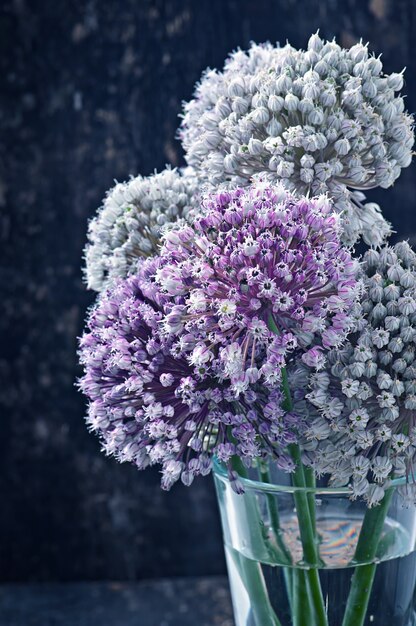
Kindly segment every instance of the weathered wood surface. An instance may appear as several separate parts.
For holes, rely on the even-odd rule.
[[[78,373],[75,338],[81,331],[85,309],[92,300],[81,283],[80,263],[87,223],[113,179],[124,180],[131,174],[151,172],[167,163],[182,164],[181,146],[174,138],[182,99],[190,98],[193,84],[206,66],[221,66],[227,53],[238,46],[246,47],[250,40],[290,41],[295,46],[304,46],[311,32],[320,27],[322,36],[337,37],[344,46],[367,39],[375,52],[381,53],[388,72],[407,66],[406,83],[409,110],[416,110],[416,5],[414,0],[149,0],[104,1],[46,0],[5,0],[1,6],[0,31],[1,104],[0,111],[0,214],[2,311],[0,327],[4,335],[2,343],[0,401],[2,405],[0,448],[1,513],[0,518],[0,580],[134,579],[138,577],[216,573],[224,571],[219,525],[211,481],[200,481],[190,489],[179,487],[168,494],[160,492],[157,472],[137,473],[133,467],[121,466],[101,455],[96,439],[87,433],[83,421],[84,401],[72,385]],[[416,240],[416,183],[414,166],[405,171],[395,188],[371,195],[383,204],[386,215],[394,222],[399,235]]]

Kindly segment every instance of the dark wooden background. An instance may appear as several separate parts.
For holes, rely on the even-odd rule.
[[[80,264],[87,223],[113,179],[124,180],[131,174],[149,174],[169,161],[176,165],[183,162],[181,147],[174,137],[182,99],[190,99],[193,85],[207,65],[220,67],[229,50],[267,39],[304,47],[311,32],[320,27],[322,35],[349,46],[363,37],[383,59],[387,71],[399,71],[405,66],[409,111],[416,108],[416,5],[414,0],[105,0],[11,0],[1,3],[0,34],[0,225],[1,283],[0,438],[0,581],[28,581],[94,579],[131,579],[162,576],[221,573],[224,569],[220,531],[211,479],[201,480],[189,489],[179,486],[167,494],[159,490],[157,470],[144,473],[101,456],[97,440],[88,433],[83,423],[84,401],[73,385],[78,374],[75,339],[81,332],[86,307],[93,301],[81,282]],[[416,192],[415,169],[410,167],[392,189],[370,196],[382,202],[386,214],[394,223],[398,234],[416,240]]]

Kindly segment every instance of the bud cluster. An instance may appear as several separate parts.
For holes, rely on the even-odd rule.
[[[305,398],[309,407],[310,419],[305,446],[318,473],[330,473],[334,484],[350,484],[354,496],[365,496],[370,504],[376,504],[382,497],[391,475],[408,475],[416,456],[416,378],[415,355],[416,325],[416,255],[405,241],[391,247],[384,247],[380,251],[370,250],[364,256],[362,265],[365,298],[362,303],[362,312],[357,317],[356,330],[341,349],[330,351],[325,368],[317,374],[309,373],[309,391]],[[405,495],[415,498],[416,492],[408,484]],[[302,387],[298,379],[295,386]]]
[[[366,203],[363,191],[379,186],[386,188],[393,184],[402,169],[410,164],[414,138],[412,118],[406,113],[403,98],[397,95],[403,84],[403,74],[383,75],[381,60],[370,55],[366,46],[360,43],[346,50],[334,42],[323,42],[316,33],[310,38],[306,52],[288,45],[281,47],[253,44],[247,53],[240,51],[233,53],[225,65],[223,72],[207,71],[197,86],[194,99],[186,104],[180,132],[188,162],[203,180],[215,185],[229,181],[234,184],[246,184],[256,175],[268,176],[270,181],[280,180],[297,193],[316,195],[328,192],[343,218],[345,243],[354,244],[361,235],[368,245],[379,245],[391,231],[375,203]]]
[[[150,256],[158,252],[159,239],[162,227],[188,215],[193,206],[197,188],[197,182],[191,167],[180,170],[167,168],[163,171],[147,177],[138,176],[124,183],[118,183],[109,191],[99,212],[90,222],[88,234],[88,242],[85,252],[85,276],[88,287],[96,291],[100,291],[111,284],[116,278],[123,277],[134,273],[139,258]]]

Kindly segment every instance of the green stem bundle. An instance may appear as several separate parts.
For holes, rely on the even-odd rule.
[[[298,519],[300,536],[306,569],[285,570],[285,580],[293,618],[293,626],[329,626],[319,575],[319,568],[322,564],[319,554],[316,521],[315,497],[313,491],[316,485],[314,471],[303,465],[299,445],[293,444],[288,448],[296,467],[291,479],[295,488],[294,497]],[[363,626],[366,616],[376,570],[375,559],[394,489],[389,489],[378,506],[367,510],[360,533],[353,561],[357,564],[352,578],[351,587],[342,626]],[[243,581],[250,594],[253,613],[257,626],[282,626],[271,604],[260,564],[245,558],[238,558],[236,562]],[[281,537],[279,514],[273,494],[267,494],[266,498],[271,528],[273,532],[277,550],[283,559],[290,563],[291,556]],[[289,413],[293,408],[286,369],[282,367],[282,376],[283,408]],[[238,457],[233,458],[233,467],[243,477],[247,475],[245,468]],[[270,316],[268,326],[273,333],[279,334],[274,318]],[[271,482],[267,469],[261,469],[262,482]]]

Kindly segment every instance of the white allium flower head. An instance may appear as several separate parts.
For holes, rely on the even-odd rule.
[[[262,45],[252,44],[247,52],[238,50],[229,57],[222,72],[211,70],[205,72],[195,91],[194,98],[184,105],[183,119],[179,133],[186,151],[187,161],[207,184],[217,185],[227,181],[239,185],[247,184],[253,176],[267,177],[271,182],[281,179],[290,190],[313,195],[329,192],[343,218],[345,243],[354,244],[361,236],[368,245],[380,245],[390,232],[390,227],[381,214],[378,204],[366,203],[363,191],[379,186],[386,188],[392,185],[402,169],[411,163],[413,141],[413,119],[405,111],[403,98],[397,95],[403,84],[403,74],[384,75],[380,59],[370,55],[366,45],[359,43],[348,49],[341,48],[335,41],[324,41],[316,34],[309,39],[307,50],[297,50],[288,44],[281,48],[267,43]]]
[[[416,254],[404,240],[392,247],[385,246],[378,251],[371,249],[364,255],[361,266],[364,285],[363,299],[356,312],[356,327],[342,348],[329,351],[324,369],[318,377],[315,372],[299,372],[299,366],[294,367],[292,381],[295,389],[307,388],[306,394],[300,392],[300,398],[307,401],[303,408],[309,415],[310,426],[306,434],[309,462],[319,474],[329,474],[332,484],[350,484],[352,497],[364,497],[370,506],[377,504],[393,476],[405,475],[413,484],[416,458]],[[414,502],[416,487],[401,490],[409,501]],[[327,423],[316,429],[318,419]],[[299,386],[299,375],[304,377]],[[339,453],[333,457],[334,449]]]
[[[118,183],[108,192],[98,213],[90,222],[88,233],[88,243],[85,250],[85,263],[84,274],[88,288],[99,292],[110,285],[116,278],[125,277],[134,272],[138,259],[157,253],[161,231],[182,218],[186,219],[190,214],[196,201],[197,180],[191,166],[179,170],[167,168],[161,172],[146,177],[138,176],[123,183]]]

